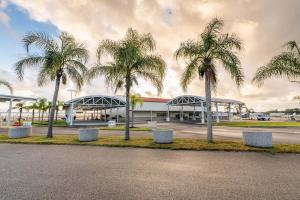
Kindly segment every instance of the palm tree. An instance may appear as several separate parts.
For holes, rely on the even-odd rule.
[[[276,56],[274,56],[268,64],[259,68],[256,72],[255,77],[254,75],[253,82],[259,83],[257,84],[261,85],[262,84],[264,80],[273,77],[279,77],[281,78],[286,77],[289,79],[294,79],[293,82],[295,82],[299,83],[299,81],[295,80],[300,78],[300,49],[298,45],[295,41],[289,41],[284,45],[287,49],[288,50]]]
[[[49,110],[48,104],[46,101],[45,104],[44,104],[42,108],[41,106],[41,113],[42,111],[41,117],[41,121],[44,121],[44,113],[47,112],[48,108]]]
[[[48,113],[48,121],[50,121],[50,111],[52,106],[52,102],[50,101],[48,101],[46,106]],[[56,111],[56,108],[55,109]]]
[[[137,104],[139,104],[141,107],[143,104],[143,99],[140,94],[134,94],[130,96],[130,103],[132,118],[132,122],[131,127],[134,127],[134,110]]]
[[[241,64],[236,52],[242,50],[242,41],[234,34],[225,34],[221,33],[222,29],[224,25],[223,21],[215,17],[206,27],[204,31],[199,36],[198,40],[188,40],[180,44],[179,49],[175,53],[176,59],[181,58],[187,59],[188,63],[181,79],[181,85],[184,91],[194,78],[197,73],[200,80],[205,80],[206,107],[207,109],[207,134],[208,142],[213,142],[212,125],[211,100],[211,87],[216,90],[217,80],[217,65],[222,64],[225,70],[229,72],[232,78],[239,87],[244,79],[241,67]]]
[[[19,110],[19,118],[18,122],[19,120],[19,125],[21,125],[22,115],[23,108],[26,107],[23,105],[26,105],[22,102],[20,102],[16,104],[15,108]]]
[[[46,103],[47,99],[43,98],[42,98],[38,100],[37,103],[37,108],[39,113],[38,114],[38,120],[41,121],[41,112],[44,108],[46,105]]]
[[[59,101],[58,99],[56,106],[56,117],[55,115],[56,122],[58,120],[58,116],[59,108],[63,106],[64,104],[64,102],[63,101]]]
[[[130,140],[129,129],[130,90],[134,84],[138,85],[138,78],[142,78],[151,82],[157,89],[159,94],[162,90],[164,77],[166,69],[166,65],[163,59],[159,55],[153,54],[155,47],[155,42],[151,34],[140,34],[135,30],[129,28],[125,36],[125,38],[119,41],[105,40],[100,43],[97,50],[98,63],[92,68],[90,70],[87,77],[90,80],[95,77],[101,75],[105,76],[106,83],[115,88],[115,94],[120,89],[124,87],[126,95],[125,138],[125,140]],[[102,56],[107,55],[111,56],[111,62],[102,63]]]
[[[35,114],[35,110],[38,109],[38,104],[35,102],[25,108],[29,109],[27,110],[32,110],[32,123],[34,123]]]
[[[11,94],[13,94],[13,89],[10,83],[4,80],[0,80],[0,85],[2,85],[8,88]]]
[[[24,70],[29,67],[39,67],[38,81],[38,85],[41,86],[45,85],[49,81],[55,81],[55,88],[52,102],[53,102],[50,113],[50,119],[48,127],[47,137],[53,137],[53,124],[54,116],[59,89],[61,82],[66,85],[67,81],[67,78],[69,78],[76,83],[79,90],[83,84],[83,76],[87,69],[85,65],[87,61],[88,57],[88,53],[84,45],[76,42],[74,37],[67,33],[61,33],[58,38],[50,38],[47,34],[43,33],[33,33],[33,32],[26,35],[22,40],[25,46],[27,53],[29,53],[29,48],[33,45],[43,53],[41,54],[29,55],[25,58],[16,63],[15,70],[19,78],[23,80]]]

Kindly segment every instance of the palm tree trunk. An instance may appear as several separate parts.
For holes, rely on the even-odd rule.
[[[125,123],[125,140],[129,140],[130,138],[129,127],[130,115],[129,117],[130,103],[130,85],[128,77],[126,80],[126,107]]]
[[[34,108],[32,111],[32,125],[34,122],[35,110]]]
[[[50,117],[48,127],[47,137],[50,138],[54,137],[53,136],[53,125],[54,115],[56,107],[56,104],[58,96],[59,88],[60,84],[61,76],[58,75],[56,78],[55,90],[54,92],[51,108],[50,113]]]
[[[131,113],[132,116],[131,119],[132,117],[131,122],[131,127],[134,127],[134,110],[132,110]]]
[[[58,109],[56,109],[56,114],[55,119],[57,122],[58,118]]]
[[[44,121],[44,110],[42,110],[41,121]]]
[[[22,107],[20,108],[19,119],[19,125],[21,126],[22,112]]]
[[[41,121],[41,110],[39,108],[38,113],[38,121]]]
[[[212,143],[213,141],[212,122],[211,103],[211,89],[210,78],[208,74],[205,74],[205,89],[206,99],[207,117],[207,139],[209,143]]]

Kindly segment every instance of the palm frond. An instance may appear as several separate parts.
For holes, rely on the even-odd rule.
[[[57,50],[58,48],[58,47],[54,40],[51,39],[46,33],[38,32],[29,32],[23,37],[22,41],[27,52],[29,52],[29,49],[30,45],[35,44],[36,46],[37,47],[43,50],[45,49],[52,50]]]
[[[2,85],[8,88],[11,94],[13,94],[13,89],[12,85],[8,82],[4,80],[0,80],[0,85]]]
[[[45,58],[41,56],[29,56],[23,59],[22,59],[15,64],[15,71],[19,79],[22,80],[24,75],[24,72],[25,68],[35,67],[39,67],[42,66],[45,60]]]
[[[260,67],[257,71],[253,79],[253,82],[255,82],[261,85],[265,79],[272,77],[286,77],[290,79],[296,78],[300,76],[300,66],[299,59],[296,58],[294,53],[290,52],[284,52],[277,56],[273,57],[269,63],[265,66]]]
[[[183,90],[186,91],[188,86],[191,82],[195,76],[197,71],[196,70],[198,67],[199,66],[198,59],[193,59],[186,67],[184,72],[183,73],[181,77],[180,84]]]

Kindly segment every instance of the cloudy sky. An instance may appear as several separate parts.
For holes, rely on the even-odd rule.
[[[24,55],[25,51],[20,41],[25,33],[31,31],[43,31],[55,36],[61,31],[66,31],[72,34],[80,41],[85,43],[90,52],[90,64],[96,59],[94,54],[98,41],[108,38],[113,39],[119,39],[123,37],[128,27],[132,27],[140,32],[151,32],[157,43],[157,51],[166,60],[168,67],[162,97],[168,98],[183,94],[178,83],[184,68],[184,63],[179,63],[173,58],[173,53],[182,41],[189,39],[195,39],[209,21],[216,16],[224,19],[225,25],[224,31],[237,33],[243,40],[246,47],[240,55],[246,79],[243,87],[237,89],[229,76],[220,65],[219,74],[219,85],[214,97],[238,99],[245,102],[248,106],[260,111],[296,107],[298,103],[293,100],[293,96],[300,95],[300,87],[283,79],[270,79],[261,87],[252,84],[251,80],[257,68],[267,63],[270,58],[284,50],[281,45],[290,40],[300,41],[300,0],[294,0],[167,0],[47,0],[38,0],[34,1],[22,0],[0,0],[0,78],[11,82],[14,86],[16,95],[52,98],[53,84],[38,88],[36,82],[36,70],[27,70],[25,78],[21,83],[17,80],[13,68],[14,63]],[[94,94],[106,94],[111,95],[112,91],[104,85],[100,77],[84,87],[78,96]],[[139,87],[133,90],[140,93],[144,96],[157,96],[154,88],[146,82],[141,81]],[[204,87],[202,82],[194,80],[185,94],[204,95]],[[61,88],[59,99],[69,99],[70,95],[67,90],[74,87],[71,83]],[[0,93],[9,93],[6,89],[0,88]]]

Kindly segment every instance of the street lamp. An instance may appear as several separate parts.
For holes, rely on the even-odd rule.
[[[76,93],[78,91],[74,89],[68,89],[67,91],[71,93],[71,100],[73,100],[73,92]]]
[[[73,101],[73,92],[77,92],[76,91],[75,89],[68,89],[68,90],[71,94],[71,110],[69,115],[71,116],[67,116],[70,118],[70,126],[74,125],[73,124],[73,111],[74,107],[73,103],[72,99]]]

